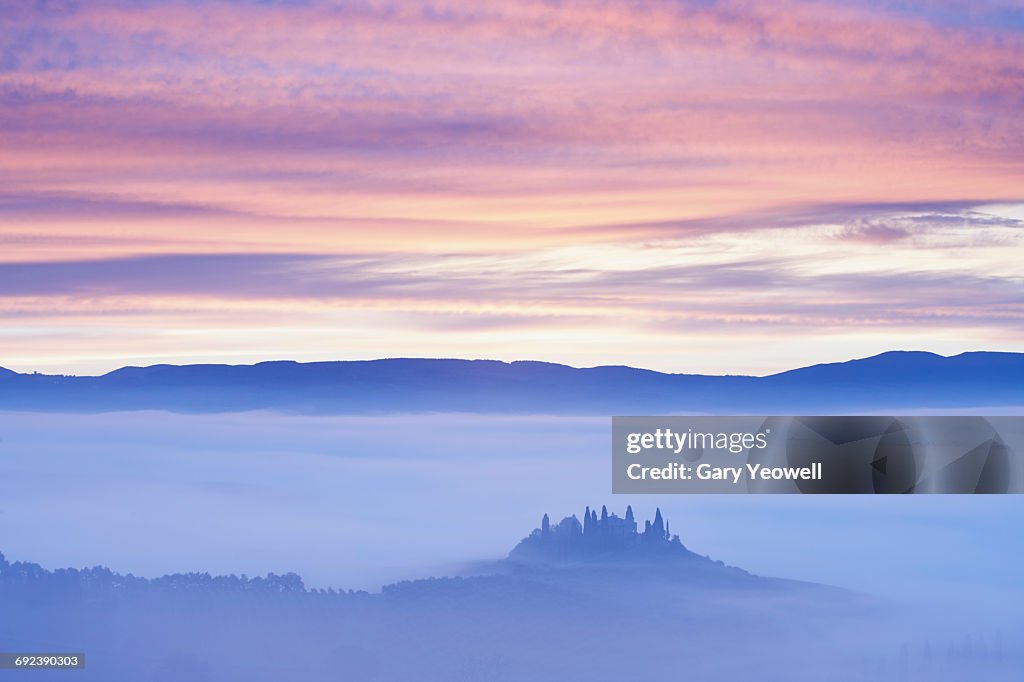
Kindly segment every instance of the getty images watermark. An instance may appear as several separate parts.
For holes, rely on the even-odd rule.
[[[1024,417],[770,416],[672,417],[633,416],[613,418],[612,468],[614,493],[1000,493],[1024,493]]]

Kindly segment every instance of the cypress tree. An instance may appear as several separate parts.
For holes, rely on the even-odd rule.
[[[655,533],[659,539],[664,539],[665,535],[664,521],[659,507],[657,508],[655,518],[652,527],[655,531]]]

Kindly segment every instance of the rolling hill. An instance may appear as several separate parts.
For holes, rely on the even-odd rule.
[[[579,368],[545,362],[441,359],[399,359],[301,363],[289,361],[262,362],[254,365],[157,365],[146,367],[125,367],[100,376],[70,376],[0,372],[0,409],[75,412],[165,410],[189,413],[270,410],[312,414],[354,414],[440,412],[591,415],[689,413],[819,413],[934,408],[1007,407],[1024,405],[1024,353],[971,352],[949,357],[923,352],[899,351],[846,362],[810,366],[763,377],[671,374],[622,366]]]

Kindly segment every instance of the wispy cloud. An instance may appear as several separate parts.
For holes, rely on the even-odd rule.
[[[0,311],[18,327],[44,329],[49,336],[82,325],[114,326],[133,337],[156,334],[146,345],[197,352],[215,338],[248,354],[331,356],[338,353],[325,340],[335,333],[346,339],[344,356],[428,354],[547,358],[588,365],[621,361],[693,371],[694,367],[730,371],[763,369],[762,358],[737,359],[738,349],[773,338],[774,370],[800,364],[808,346],[826,341],[828,345],[862,335],[859,346],[872,351],[927,342],[943,351],[963,350],[963,339],[985,339],[986,347],[1012,347],[1024,340],[1024,282],[1016,260],[1024,235],[1020,221],[973,213],[892,214],[887,211],[854,222],[727,231],[630,243],[470,253],[426,254],[415,252],[328,254],[268,253],[185,254],[0,263]],[[702,364],[669,348],[702,348]],[[33,333],[7,342],[30,354]],[[74,343],[74,332],[57,344]]]
[[[930,2],[782,3],[571,0],[567,2],[251,2],[235,1],[59,2],[0,2],[0,314],[19,321],[0,351],[18,363],[77,364],[71,345],[87,320],[115,335],[94,352],[111,359],[137,342],[165,356],[304,351],[327,356],[379,352],[485,355],[494,352],[576,360],[628,360],[647,365],[732,368],[714,349],[751,347],[727,329],[757,324],[780,340],[747,368],[781,369],[802,355],[822,360],[901,344],[951,350],[979,345],[1017,347],[1021,313],[1011,301],[1019,280],[1020,210],[990,208],[1024,204],[1024,120],[1019,116],[1024,80],[1024,22],[1012,4]],[[152,332],[128,331],[126,327],[147,314]],[[924,328],[916,338],[901,324],[912,318]],[[288,329],[305,334],[289,346]],[[683,342],[688,360],[672,355]]]

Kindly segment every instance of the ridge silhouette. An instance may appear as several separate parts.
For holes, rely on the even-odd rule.
[[[654,414],[670,412],[728,413],[815,413],[860,410],[1024,406],[1024,353],[971,352],[949,357],[923,352],[895,351],[852,361],[815,365],[766,376],[671,374],[622,366],[579,368],[545,362],[441,359],[397,359],[307,363],[276,361],[247,365],[160,365],[122,368],[100,376],[70,376],[0,372],[0,409],[50,411],[93,412],[149,409],[191,413],[270,410],[315,414],[370,414],[440,412],[530,414]]]

